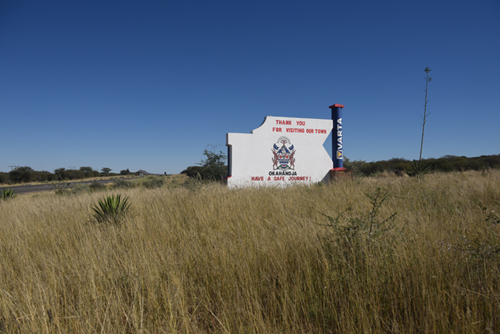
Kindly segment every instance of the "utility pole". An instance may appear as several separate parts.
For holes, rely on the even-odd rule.
[[[428,67],[426,67],[424,71],[425,71],[427,75],[426,79],[425,98],[424,108],[423,123],[421,143],[419,159],[419,163],[422,159],[422,154],[424,138],[425,125],[427,116],[431,115],[427,113],[427,107],[428,99],[427,101],[428,89],[428,85],[431,80],[431,77],[429,77],[429,72],[432,70]]]

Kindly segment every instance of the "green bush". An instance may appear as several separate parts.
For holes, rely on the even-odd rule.
[[[147,180],[142,183],[144,187],[150,189],[162,187],[165,183],[165,179],[161,177],[159,177],[149,176]]]
[[[98,191],[106,189],[106,186],[99,182],[95,181],[90,184],[89,185],[88,187],[90,191]]]
[[[121,179],[114,179],[113,182],[114,183],[113,187],[116,188],[121,188],[125,189],[129,188],[133,188],[134,186],[131,182]]]
[[[116,195],[107,196],[97,202],[99,203],[93,208],[94,213],[95,211],[94,217],[98,223],[108,223],[119,224],[126,215],[130,210],[130,205],[128,202],[128,197],[126,197],[122,200],[120,194]]]
[[[16,197],[17,195],[13,189],[9,189],[5,188],[0,191],[0,199],[5,200]]]
[[[410,176],[417,177],[425,175],[430,173],[431,169],[427,163],[423,160],[414,160],[408,172],[409,177]]]
[[[14,183],[19,183],[30,182],[33,180],[34,174],[35,171],[30,167],[26,166],[22,167],[18,167],[14,169],[9,172],[9,179]]]
[[[220,181],[228,175],[228,168],[225,164],[227,157],[221,150],[219,153],[217,153],[205,149],[203,154],[206,158],[199,163],[200,166],[190,166],[180,173],[185,174],[192,178],[198,178],[202,180],[215,181]]]

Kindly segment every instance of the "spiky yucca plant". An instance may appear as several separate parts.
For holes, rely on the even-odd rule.
[[[417,177],[428,174],[431,172],[431,168],[428,164],[421,160],[414,160],[410,167],[410,170],[408,171],[408,175]]]
[[[117,194],[117,195],[106,196],[105,198],[99,200],[97,205],[93,209],[95,213],[94,216],[97,222],[102,223],[108,222],[116,224],[119,224],[123,218],[130,210],[130,205],[128,202],[128,197],[125,197],[122,201],[121,195]]]
[[[0,192],[0,199],[7,200],[7,199],[16,197],[16,195],[17,195],[13,189],[9,189],[5,188]]]

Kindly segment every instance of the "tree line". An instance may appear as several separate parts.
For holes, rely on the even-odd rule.
[[[74,180],[96,177],[126,175],[139,175],[143,171],[132,172],[128,169],[119,171],[121,173],[112,173],[110,168],[104,167],[99,171],[93,169],[85,166],[78,169],[73,169],[57,168],[53,173],[46,171],[36,171],[29,167],[25,166],[16,168],[7,173],[0,171],[0,184],[8,184],[34,182]],[[498,155],[485,155],[478,157],[471,157],[447,155],[440,158],[421,159],[431,171],[438,172],[445,172],[475,170],[482,170],[490,168],[500,168],[500,154]],[[394,158],[387,160],[372,162],[367,162],[363,160],[352,160],[345,158],[344,163],[344,167],[355,174],[367,176],[386,171],[402,172],[409,173],[412,169],[413,161],[402,158]],[[206,158],[196,166],[190,166],[180,173],[187,175],[192,178],[198,178],[204,180],[219,180],[227,176],[226,156],[223,152],[217,153],[205,150],[204,154]]]
[[[112,168],[104,167],[99,171],[87,166],[80,167],[79,169],[69,169],[61,168],[55,169],[53,173],[48,171],[36,171],[30,167],[26,166],[21,167],[17,167],[13,169],[8,173],[0,172],[0,184],[11,184],[20,183],[53,181],[76,180],[97,177],[111,176],[135,174],[139,175],[140,172],[131,173],[128,169],[120,171],[120,173],[112,173]]]
[[[478,157],[471,157],[447,155],[440,158],[421,159],[419,163],[431,172],[445,172],[475,170],[482,170],[490,168],[500,168],[500,154],[498,155],[485,155]],[[389,160],[385,160],[373,162],[367,162],[363,160],[351,160],[344,157],[344,167],[357,175],[369,176],[386,171],[407,173],[411,175],[415,167],[415,161],[402,158],[393,158]],[[203,180],[210,180],[217,181],[227,176],[227,165],[225,165],[227,156],[223,152],[217,153],[206,150],[203,153],[207,159],[202,160],[197,166],[190,166],[181,172],[192,178],[197,178]]]
[[[498,155],[485,155],[477,157],[471,157],[448,155],[438,158],[422,159],[422,163],[426,165],[432,172],[450,172],[455,171],[482,170],[490,168],[500,168],[500,154]],[[367,162],[363,160],[350,160],[346,158],[344,162],[344,167],[350,170],[355,174],[369,176],[380,172],[389,171],[411,173],[414,161],[401,158],[393,158],[389,160],[385,160],[373,162]]]

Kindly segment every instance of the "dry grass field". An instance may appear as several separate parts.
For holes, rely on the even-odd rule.
[[[135,188],[60,196],[49,193],[24,195],[0,202],[0,333],[424,333],[500,333],[500,221],[500,170],[427,175],[421,178],[363,178],[339,181],[330,185],[297,186],[285,189],[251,189],[229,190],[220,185],[165,186],[155,189]],[[128,197],[132,210],[120,224],[96,223],[92,209],[104,195],[117,193]]]

